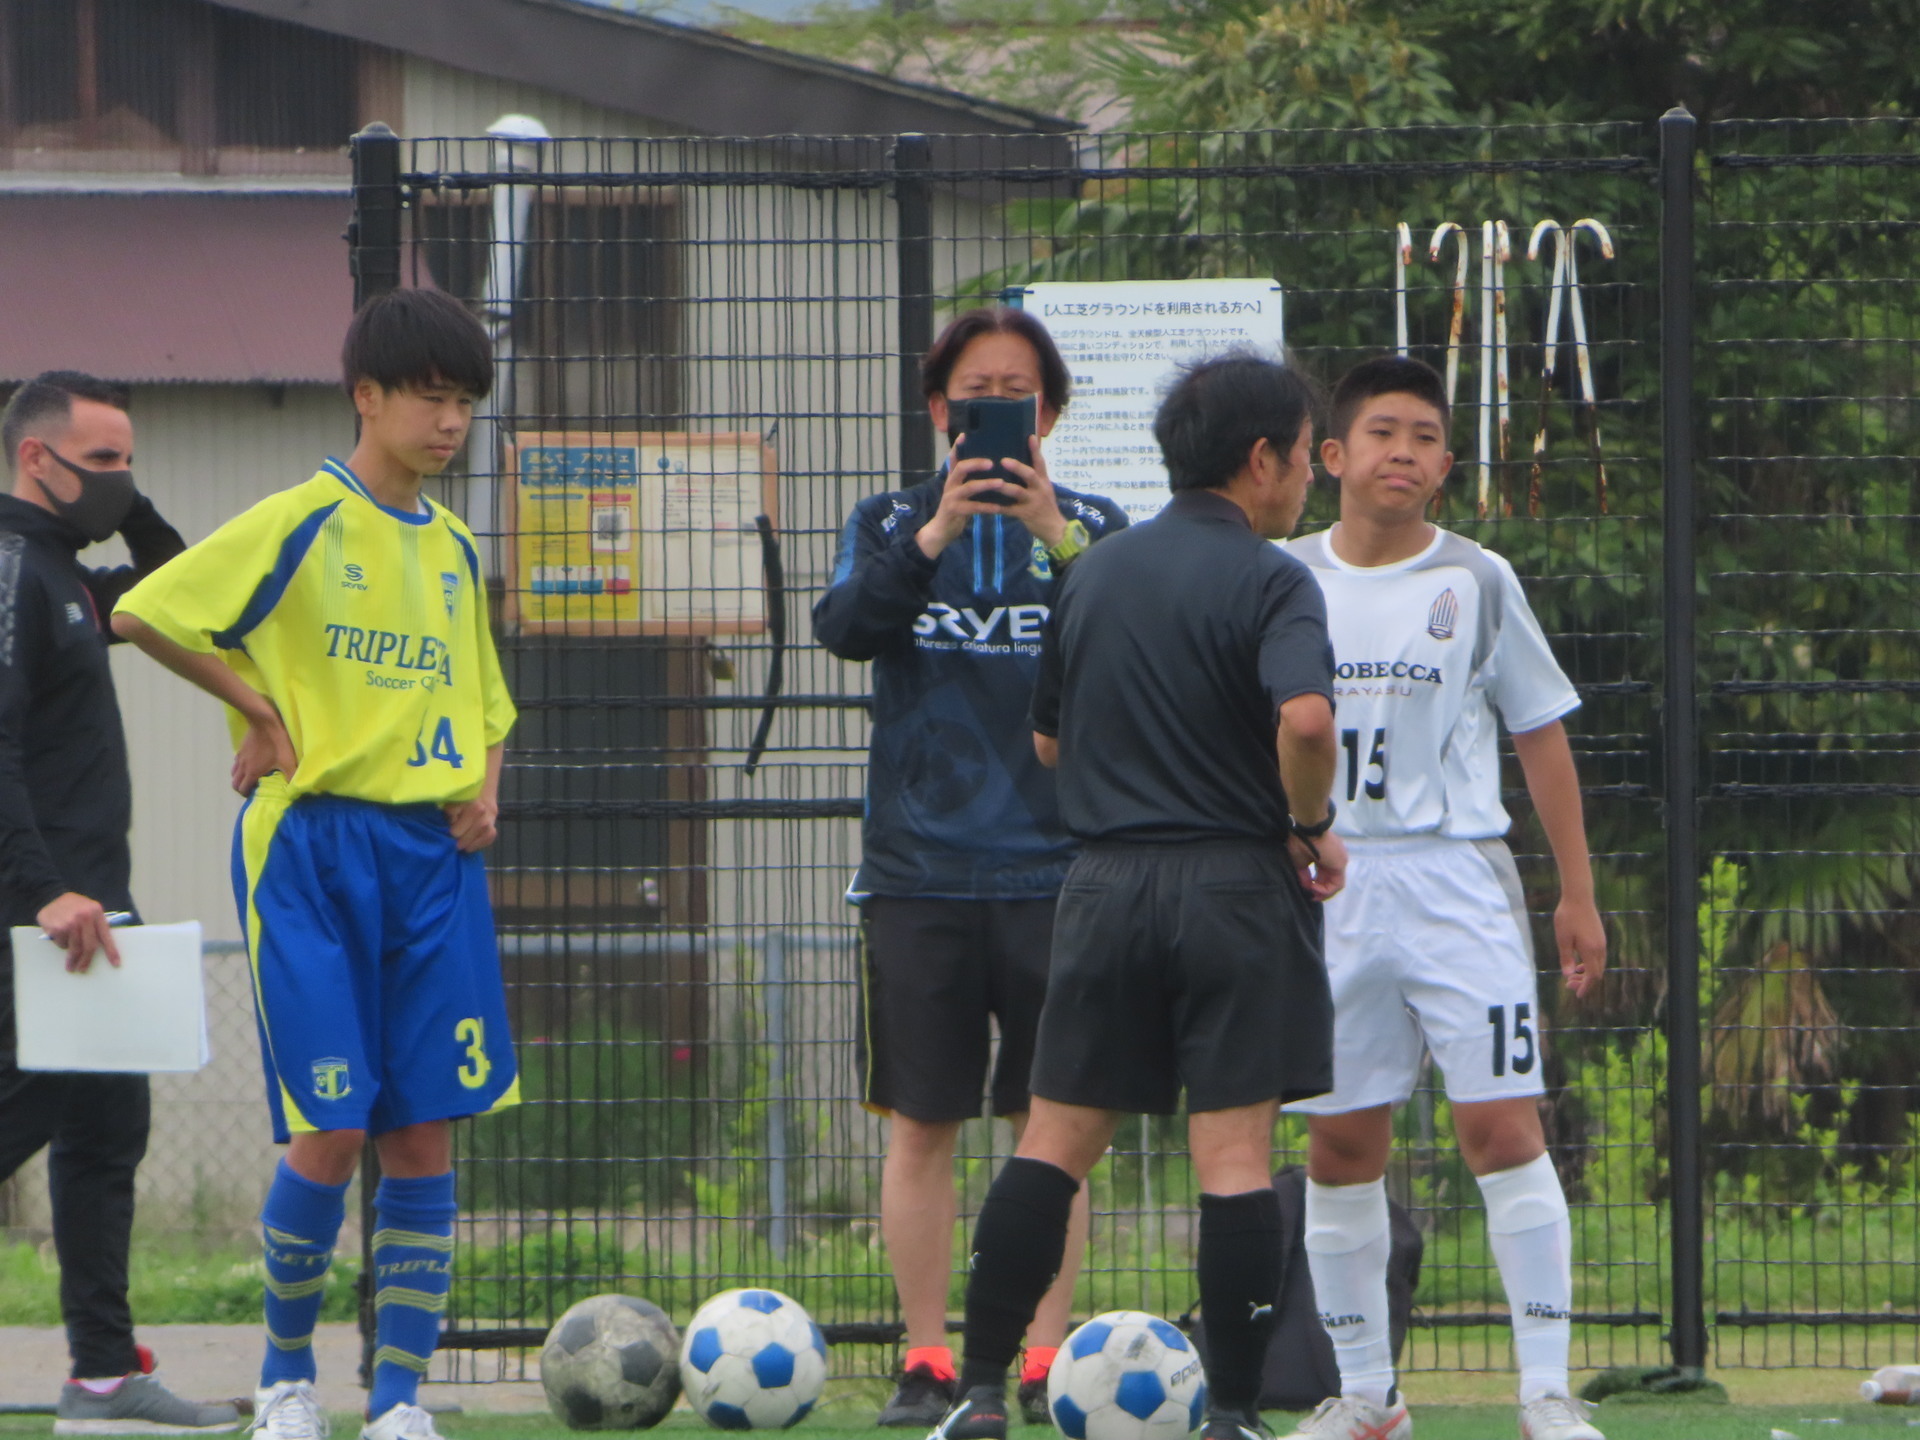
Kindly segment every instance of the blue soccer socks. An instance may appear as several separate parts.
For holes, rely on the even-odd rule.
[[[316,1372],[311,1343],[335,1243],[344,1215],[346,1185],[327,1185],[299,1176],[281,1160],[261,1212],[264,1237],[266,1349],[261,1374],[262,1389],[283,1381],[315,1379]]]
[[[433,1177],[383,1178],[376,1193],[373,1249],[376,1344],[368,1414],[376,1419],[396,1404],[412,1404],[436,1345],[452,1277],[453,1225],[456,1212],[454,1175],[450,1172]]]

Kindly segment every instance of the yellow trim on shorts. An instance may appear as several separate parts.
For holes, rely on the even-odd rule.
[[[292,800],[285,779],[276,773],[261,778],[241,818],[241,851],[247,886],[245,924],[248,959],[259,1022],[280,1096],[283,1119],[290,1133],[316,1133],[319,1128],[306,1118],[284,1080],[276,1054],[267,1010],[263,999],[259,967],[261,924],[253,896],[276,833]]]

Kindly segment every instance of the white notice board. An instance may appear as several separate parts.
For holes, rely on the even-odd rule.
[[[121,928],[113,932],[123,963],[116,967],[97,951],[85,973],[67,972],[65,951],[35,927],[11,928],[17,1032],[17,1064],[21,1070],[153,1073],[197,1071],[210,1059],[205,1015],[201,928],[198,922]]]
[[[1021,304],[1047,327],[1060,349],[1073,378],[1073,401],[1045,444],[1050,476],[1063,486],[1112,499],[1135,521],[1155,515],[1169,499],[1166,473],[1152,434],[1152,420],[1164,390],[1180,364],[1239,347],[1278,359],[1283,345],[1282,292],[1272,279],[1038,283],[1025,288]]]

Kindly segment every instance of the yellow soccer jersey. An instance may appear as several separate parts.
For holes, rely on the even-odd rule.
[[[117,605],[191,651],[216,654],[279,708],[299,761],[290,794],[326,793],[391,804],[456,802],[476,796],[484,779],[487,749],[503,740],[516,717],[490,633],[477,551],[467,527],[439,505],[411,515],[381,506],[346,465],[331,458],[311,480],[255,504],[133,588]],[[236,745],[246,725],[232,714]]]

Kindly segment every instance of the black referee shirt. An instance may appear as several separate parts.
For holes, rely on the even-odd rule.
[[[1210,491],[1182,491],[1152,520],[1109,537],[1077,559],[1064,577],[1047,628],[1032,709],[1033,729],[1060,741],[1059,799],[1067,830],[1081,840],[1161,843],[1206,839],[1285,840],[1291,827],[1276,751],[1279,705],[1303,693],[1332,696],[1333,662],[1322,593],[1306,566],[1254,533],[1245,512],[1231,500]]]

